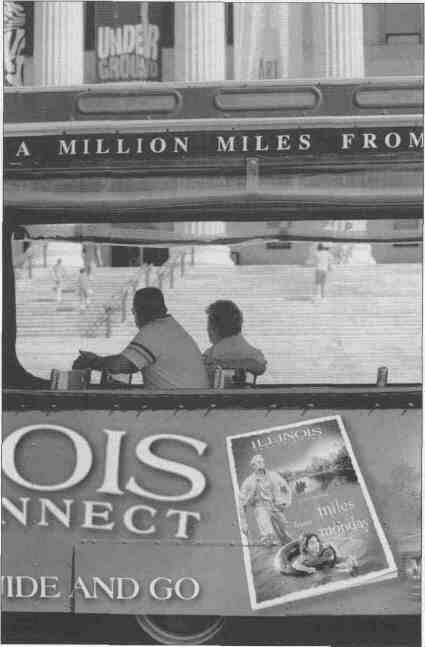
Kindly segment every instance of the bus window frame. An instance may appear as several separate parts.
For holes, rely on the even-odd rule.
[[[386,386],[378,386],[372,383],[362,384],[357,383],[335,384],[313,383],[260,385],[241,389],[179,389],[149,392],[138,386],[131,386],[124,389],[96,389],[92,387],[82,391],[70,391],[66,392],[50,391],[48,381],[33,377],[23,368],[16,355],[16,317],[14,280],[8,284],[7,275],[14,277],[10,251],[5,256],[5,270],[3,274],[3,295],[12,294],[15,322],[15,337],[3,333],[3,343],[7,348],[3,356],[4,392],[4,409],[21,410],[38,408],[49,410],[83,409],[120,410],[133,410],[139,413],[147,409],[179,410],[184,409],[204,409],[207,413],[215,409],[238,408],[265,408],[270,410],[293,407],[307,412],[319,408],[355,408],[373,411],[382,408],[399,408],[403,411],[421,406],[421,383],[390,384]],[[4,226],[4,245],[11,245],[12,233],[19,219],[24,224],[28,217],[12,218],[9,210]],[[8,381],[7,362],[10,355],[18,376]],[[370,215],[361,217],[356,213],[356,219],[370,219]],[[327,205],[322,203],[321,209],[328,214]],[[7,312],[7,303],[3,304],[3,313]],[[22,389],[19,383],[19,372],[22,376]],[[42,224],[38,218],[31,224]],[[141,220],[139,215],[138,222],[147,222],[146,218]],[[268,220],[276,219],[274,213]],[[33,386],[24,387],[27,382]],[[56,222],[64,219],[56,217]],[[397,207],[400,220],[400,207]],[[403,210],[403,219],[407,217]]]
[[[133,204],[126,204],[123,195],[112,205],[103,194],[92,202],[82,204],[81,196],[77,194],[67,202],[46,196],[38,201],[33,194],[8,206],[6,219],[15,225],[35,224],[80,223],[107,221],[149,223],[157,222],[218,221],[259,221],[258,214],[267,210],[267,220],[357,220],[400,219],[400,210],[403,214],[403,219],[423,219],[423,201],[422,188],[399,195],[388,190],[381,193],[367,191],[347,192],[323,191],[283,194],[260,191],[253,192],[241,191],[223,195],[189,196],[175,196],[171,198],[153,198],[136,197]],[[146,214],[141,221],[140,214],[141,210]]]

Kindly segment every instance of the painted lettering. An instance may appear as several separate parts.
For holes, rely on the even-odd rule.
[[[157,513],[156,509],[146,505],[137,505],[131,507],[127,509],[123,517],[123,521],[126,528],[130,531],[135,534],[143,535],[150,534],[154,533],[156,529],[154,524],[149,525],[147,528],[142,528],[135,526],[134,521],[134,517],[136,513],[148,513],[151,519],[155,517]]]
[[[397,148],[401,145],[401,136],[396,132],[394,131],[387,134],[384,139],[385,143],[387,147],[392,149]]]
[[[30,157],[31,155],[29,151],[28,147],[25,141],[23,140],[20,144],[18,148],[15,156],[18,158],[22,156],[26,157]]]
[[[199,512],[193,512],[184,510],[168,509],[166,516],[167,518],[175,516],[179,517],[178,518],[178,525],[177,530],[174,536],[181,539],[187,539],[189,535],[188,534],[188,526],[190,519],[194,519],[200,521],[201,517]]]
[[[119,486],[119,470],[120,456],[122,441],[127,432],[123,431],[117,431],[106,429],[102,432],[106,435],[107,439],[105,454],[105,464],[104,475],[102,484],[97,490],[98,493],[111,494],[119,495],[124,493]]]
[[[278,135],[277,138],[278,142],[277,149],[279,151],[287,151],[291,150],[291,136],[289,135]]]
[[[81,527],[94,530],[111,530],[114,526],[114,522],[106,523],[98,523],[96,520],[108,521],[111,511],[112,513],[113,508],[112,504],[108,502],[89,501],[85,501],[84,506],[85,510],[83,526]]]
[[[353,142],[355,138],[355,134],[353,133],[342,133],[342,150],[346,150],[351,147]]]
[[[175,494],[171,495],[158,494],[145,489],[138,484],[133,476],[130,478],[126,486],[127,491],[142,497],[146,497],[157,501],[178,502],[190,500],[199,496],[204,490],[206,486],[206,480],[204,474],[200,471],[196,469],[169,459],[165,459],[155,455],[151,450],[153,443],[160,441],[173,441],[192,446],[200,457],[208,447],[206,443],[197,439],[189,437],[170,434],[158,434],[141,439],[136,448],[136,455],[141,462],[155,469],[170,473],[182,477],[190,482],[190,489],[184,494],[179,495]]]
[[[409,148],[419,148],[423,149],[424,145],[424,136],[423,131],[418,137],[415,132],[413,132],[413,131],[409,133]]]
[[[7,477],[19,485],[30,490],[49,491],[51,492],[65,490],[78,484],[88,475],[92,467],[93,457],[92,451],[89,444],[86,439],[76,432],[71,429],[57,425],[49,425],[37,424],[23,427],[11,433],[3,442],[2,461],[2,465],[3,471]],[[62,482],[54,484],[37,484],[24,478],[19,472],[16,465],[16,449],[20,441],[34,432],[41,430],[46,433],[58,433],[63,435],[71,441],[75,454],[75,464],[73,472],[67,479]]]
[[[299,142],[298,146],[299,150],[309,150],[311,146],[311,135],[307,133],[306,133],[299,135]]]
[[[368,133],[363,133],[363,148],[368,149],[368,148],[372,148],[377,149],[378,147],[376,143],[376,134],[374,133],[366,132]]]
[[[218,135],[220,136],[217,136],[217,152],[234,152],[235,148],[235,138],[234,136],[230,136],[226,138],[223,136]]]
[[[65,155],[76,155],[76,141],[77,140],[73,139],[68,142],[64,141],[66,140],[61,139],[60,141],[59,139],[59,151],[58,153],[60,156]]]

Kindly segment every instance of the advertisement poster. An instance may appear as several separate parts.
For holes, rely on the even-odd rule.
[[[282,647],[421,647],[421,604],[423,188],[423,6],[413,3],[301,2],[34,1],[4,2],[4,82],[2,474],[2,571],[0,583],[5,644],[191,645],[278,645]]]
[[[340,417],[336,416],[248,433],[243,436],[229,436],[227,441],[239,518],[251,604],[255,610],[288,601],[348,588],[396,576],[396,565]]]
[[[161,81],[161,3],[136,2],[132,1],[128,2],[95,2],[95,34],[97,82],[104,83],[122,81]]]

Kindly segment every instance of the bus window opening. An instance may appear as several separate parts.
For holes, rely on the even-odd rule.
[[[90,370],[92,383],[112,387],[144,386],[149,389],[200,388],[231,386],[272,386],[282,384],[350,384],[375,383],[377,366],[387,365],[392,383],[412,383],[420,381],[420,337],[421,243],[408,244],[413,234],[420,240],[420,221],[413,221],[400,228],[400,221],[301,221],[201,223],[195,222],[150,225],[151,239],[146,238],[146,227],[131,223],[83,225],[27,225],[23,239],[16,237],[13,242],[17,324],[17,355],[23,367],[35,376],[50,380],[52,371]]]

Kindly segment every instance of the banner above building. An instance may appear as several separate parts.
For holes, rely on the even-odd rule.
[[[95,4],[96,64],[96,78],[99,83],[119,81],[161,81],[161,5],[144,2],[100,2]]]
[[[328,154],[347,156],[351,154],[371,154],[419,152],[423,149],[423,130],[417,127],[401,127],[396,129],[388,128],[351,129],[333,128],[299,129],[288,130],[230,131],[139,132],[81,134],[72,136],[68,134],[30,137],[7,137],[5,141],[5,158],[6,169],[22,166],[33,165],[38,166],[87,164],[94,161],[108,163],[112,160],[130,160],[137,162],[162,158],[175,159],[181,158],[240,155],[278,156],[282,157],[304,155],[314,156]]]

